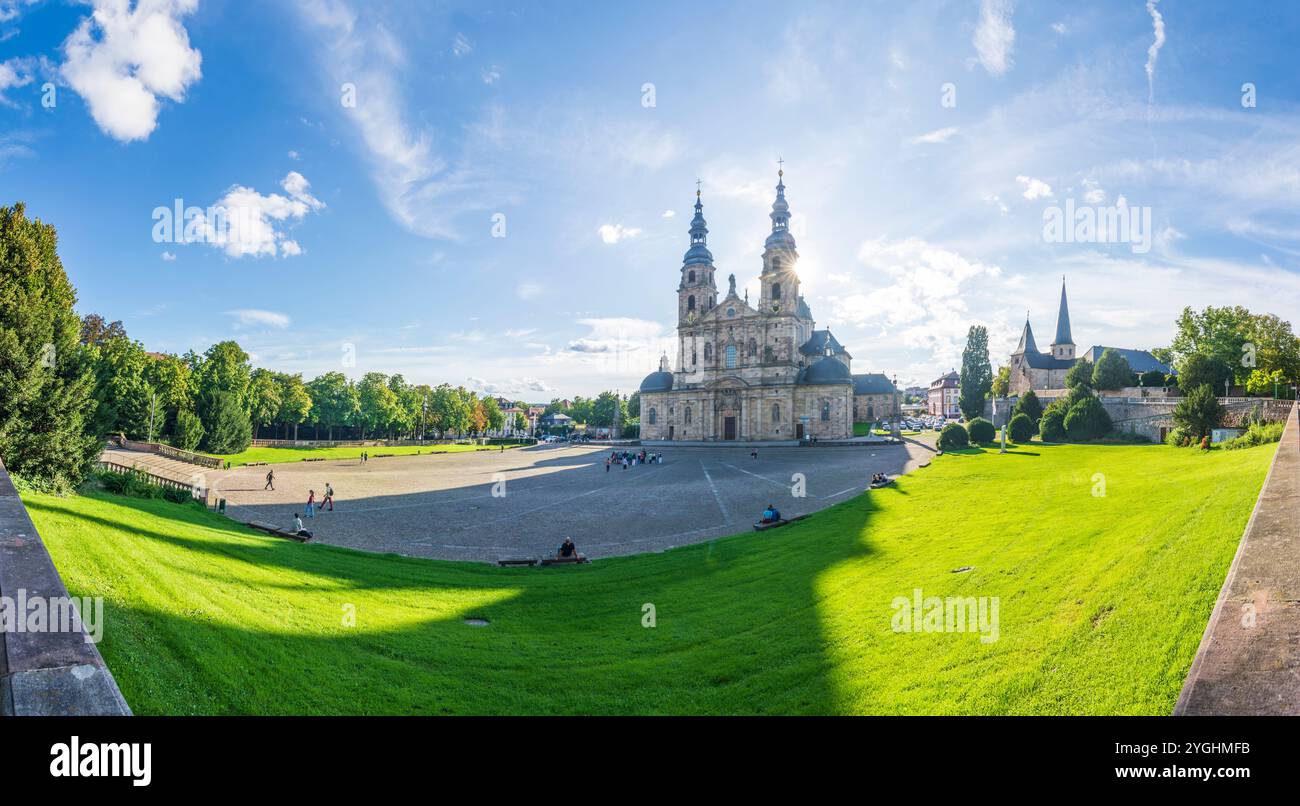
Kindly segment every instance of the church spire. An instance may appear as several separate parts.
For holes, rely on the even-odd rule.
[[[1063,274],[1056,334],[1053,345],[1073,345],[1066,291],[1065,278]]]
[[[713,257],[707,247],[707,236],[708,230],[702,211],[701,191],[697,181],[697,199],[695,205],[695,214],[689,231],[690,239],[690,246],[684,257],[684,265],[712,265]]]
[[[1034,339],[1028,315],[1027,312],[1024,328],[1018,345],[1012,355],[1028,354],[1038,353]]]
[[[778,184],[776,188],[777,193],[770,216],[772,223],[772,233],[768,238],[765,245],[768,249],[779,248],[791,251],[795,249],[795,242],[789,231],[790,215],[789,205],[785,198],[785,186],[783,180],[783,167],[778,172]],[[779,163],[783,166],[783,159]]]

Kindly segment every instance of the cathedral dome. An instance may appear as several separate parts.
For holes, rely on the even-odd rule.
[[[642,382],[639,389],[641,393],[671,391],[673,384],[673,374],[670,372],[660,370],[649,374]]]
[[[831,356],[825,356],[801,372],[797,383],[813,385],[851,383],[853,379],[850,369],[840,360]]]

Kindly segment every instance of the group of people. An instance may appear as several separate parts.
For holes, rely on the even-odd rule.
[[[766,509],[763,511],[760,523],[766,524],[779,522],[781,519],[780,511],[776,509],[774,505],[769,503]]]
[[[619,464],[625,470],[636,464],[662,464],[662,453],[649,453],[643,449],[639,452],[623,451],[613,451],[604,463],[608,473],[612,465]]]
[[[328,506],[328,511],[334,511],[334,498],[335,494],[331,484],[327,482],[324,489],[324,494],[319,503],[319,507],[323,512]],[[306,530],[303,525],[302,516],[296,511],[293,515],[293,533],[303,537],[312,538],[312,533]],[[318,506],[315,489],[310,489],[304,513],[308,518],[314,518]],[[264,490],[274,491],[274,483],[275,475],[273,469],[266,474]]]
[[[890,482],[889,476],[884,473],[876,473],[872,475],[871,482],[871,486],[874,487],[884,486]]]

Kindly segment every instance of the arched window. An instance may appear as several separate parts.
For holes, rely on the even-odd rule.
[[[711,344],[706,343],[704,347],[704,360],[706,363],[712,360],[712,353]]]
[[[779,423],[781,418],[780,417],[780,408],[779,404],[772,404],[772,409],[771,418],[773,423]]]
[[[694,283],[696,278],[695,271],[691,269],[688,273],[688,283]]]
[[[649,411],[648,418],[648,422],[652,425],[656,424],[657,420],[657,412],[655,407],[651,407]]]
[[[725,348],[725,362],[726,368],[731,369],[736,368],[737,364],[737,349],[735,345],[727,345]]]
[[[755,358],[757,355],[757,344],[755,338],[750,338],[747,347],[747,358]]]
[[[771,295],[773,300],[779,300],[781,297],[781,288],[780,283],[772,283]]]
[[[684,413],[684,421],[687,425],[691,424],[692,420],[692,411],[691,407],[687,406]]]
[[[867,411],[867,417],[872,420],[874,420],[874,404],[868,404]]]
[[[694,311],[696,306],[695,296],[688,297],[688,302],[687,307],[688,311]]]
[[[821,415],[820,419],[824,422],[829,421],[830,417],[830,401],[822,401]]]
[[[782,261],[780,256],[774,256],[771,261],[771,266],[773,271],[780,271],[782,266]],[[774,293],[774,299],[776,296]]]

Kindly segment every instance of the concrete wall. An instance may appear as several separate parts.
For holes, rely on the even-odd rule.
[[[130,710],[95,645],[89,642],[83,629],[64,632],[32,632],[0,631],[0,715],[130,715]],[[48,602],[68,602],[68,593],[6,470],[0,461],[0,595],[5,602],[41,598]]]

